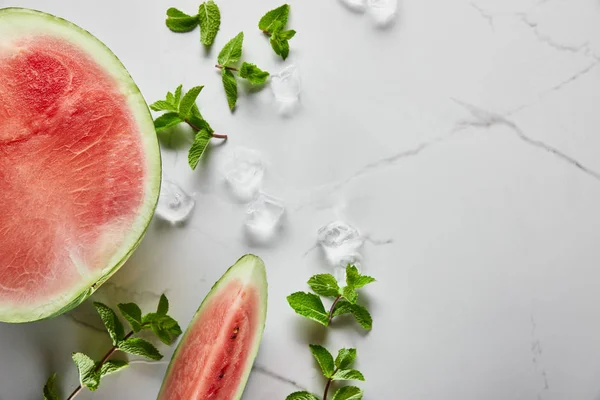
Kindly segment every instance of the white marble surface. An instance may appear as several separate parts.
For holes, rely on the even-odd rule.
[[[377,28],[370,14],[353,12],[336,0],[293,0],[290,26],[299,31],[286,64],[277,59],[255,25],[262,13],[281,4],[274,0],[247,1],[219,0],[224,20],[212,52],[201,50],[196,33],[176,35],[164,28],[164,12],[170,5],[192,11],[200,2],[189,0],[156,1],[0,0],[0,6],[29,6],[70,19],[97,35],[121,58],[150,102],[178,85],[207,85],[201,96],[201,111],[217,130],[231,135],[227,144],[212,147],[200,170],[193,172],[187,167],[185,150],[164,149],[164,175],[194,195],[197,203],[192,219],[182,228],[154,222],[135,256],[94,297],[111,303],[134,300],[152,308],[163,291],[170,297],[174,314],[185,326],[213,282],[243,253],[254,252],[266,260],[270,284],[268,322],[256,366],[243,397],[248,400],[282,399],[299,386],[320,394],[323,386],[306,345],[318,341],[330,347],[357,346],[366,400],[535,400],[600,400],[600,292],[598,288],[600,176],[600,2],[593,0],[403,0],[398,18],[386,29]],[[77,378],[69,353],[82,350],[99,357],[109,345],[87,303],[67,316],[28,325],[0,325],[0,400],[38,399],[46,376],[57,370],[64,391],[74,388]],[[304,283],[311,274],[328,271],[323,255],[314,246],[318,228],[336,218],[355,224],[369,238],[364,249],[364,268],[380,281],[364,291],[375,322],[369,335],[350,323],[325,330],[294,315],[284,298],[293,291],[306,289]],[[219,169],[229,154],[239,146],[257,149],[268,162],[265,191],[286,201],[287,213],[283,234],[272,246],[253,247],[244,236],[245,207],[227,196]],[[241,96],[236,114],[229,114],[214,61],[223,44],[241,30],[246,31],[245,58],[273,72],[293,62],[301,72],[303,88],[300,110],[289,118],[279,116],[270,90]],[[80,399],[150,399],[156,396],[166,365],[139,364],[105,380],[98,392],[81,394]]]

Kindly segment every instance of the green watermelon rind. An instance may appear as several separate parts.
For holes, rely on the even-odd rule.
[[[161,183],[162,164],[158,141],[153,124],[153,119],[142,93],[125,67],[116,55],[101,41],[88,31],[71,22],[64,19],[41,11],[16,7],[0,8],[0,26],[5,18],[36,18],[38,25],[33,28],[43,33],[40,25],[44,22],[57,31],[64,29],[66,33],[72,34],[74,43],[77,35],[80,44],[87,42],[89,48],[82,45],[81,48],[95,60],[103,68],[109,65],[111,69],[107,72],[117,81],[121,90],[128,89],[125,94],[132,112],[141,131],[141,141],[146,159],[147,175],[144,201],[131,228],[131,233],[125,239],[121,250],[128,247],[127,251],[94,276],[91,280],[83,282],[82,288],[73,289],[77,293],[32,309],[15,311],[15,306],[4,309],[0,306],[0,322],[23,323],[52,318],[71,310],[87,299],[123,265],[140,244],[148,228],[157,206]],[[65,36],[60,37],[66,40],[72,39]],[[96,45],[96,49],[91,48]]]
[[[185,342],[191,329],[199,322],[199,318],[204,306],[211,299],[220,294],[219,289],[232,279],[250,276],[253,282],[259,290],[261,303],[259,312],[260,322],[257,327],[258,331],[255,340],[253,349],[248,353],[248,357],[244,371],[241,377],[238,390],[235,396],[232,400],[240,400],[250,375],[251,369],[259,349],[266,323],[268,295],[268,288],[265,264],[261,258],[252,254],[246,254],[236,261],[212,287],[210,291],[204,299],[189,324],[174,353],[168,366],[158,398],[160,400],[164,385],[170,374],[172,367],[176,363],[178,354],[182,346]]]

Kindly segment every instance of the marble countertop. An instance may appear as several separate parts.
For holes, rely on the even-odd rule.
[[[356,346],[366,400],[600,400],[600,323],[598,279],[600,205],[600,23],[600,2],[588,0],[402,0],[398,15],[387,26],[380,26],[372,11],[355,11],[338,1],[292,0],[290,26],[298,31],[286,63],[277,58],[255,25],[262,14],[282,2],[218,0],[224,19],[213,50],[204,52],[196,33],[177,35],[164,28],[164,11],[171,6],[193,11],[199,2],[188,0],[154,1],[0,0],[0,6],[26,6],[70,19],[99,37],[121,58],[149,102],[178,86],[207,85],[200,98],[202,113],[218,131],[229,134],[231,140],[220,146],[216,141],[196,172],[189,169],[185,150],[163,145],[164,176],[193,195],[197,206],[184,226],[172,226],[156,219],[130,261],[91,298],[112,304],[134,300],[149,310],[166,291],[175,317],[185,326],[216,279],[242,254],[252,252],[265,259],[270,283],[268,321],[258,358],[243,398],[249,400],[280,399],[300,387],[320,394],[323,384],[306,344],[323,342],[329,349]],[[88,301],[76,310],[55,319],[24,325],[0,324],[0,400],[39,399],[45,379],[55,370],[66,393],[74,388],[78,379],[69,355],[76,350],[100,357],[110,345]],[[362,268],[379,281],[362,292],[375,320],[372,332],[366,334],[355,324],[339,324],[326,330],[295,315],[286,302],[287,294],[306,289],[305,282],[312,274],[332,271],[316,241],[319,228],[336,219],[356,226],[363,236]],[[258,150],[267,165],[262,190],[283,200],[286,208],[281,234],[265,246],[249,241],[244,229],[247,205],[233,199],[223,185],[223,164],[238,147]],[[245,32],[244,58],[274,73],[295,64],[302,79],[299,108],[282,116],[270,88],[251,94],[243,89],[235,114],[229,112],[214,61],[223,44],[241,30]],[[136,363],[128,370],[105,379],[97,393],[84,392],[79,399],[151,399],[156,397],[167,365]],[[173,349],[161,347],[168,359]]]

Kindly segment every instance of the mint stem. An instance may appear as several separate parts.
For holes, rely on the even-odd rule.
[[[212,137],[214,138],[227,140],[228,138],[229,137],[225,134],[223,134],[211,133]],[[201,129],[197,127],[188,120],[185,120],[186,123],[193,129],[198,132],[201,130]]]
[[[215,67],[221,69],[225,69],[233,71],[239,71],[239,69],[234,67],[225,66],[220,64],[216,64]]]
[[[102,359],[98,364],[95,371],[99,371],[104,363],[118,350],[119,350],[117,346],[113,346],[109,351]],[[83,386],[80,384],[71,394],[67,399],[67,400],[71,400],[75,398],[83,389]],[[135,332],[131,331],[122,339],[125,340],[131,337],[134,333]]]
[[[333,317],[333,313],[335,309],[335,307],[342,297],[340,294],[334,301],[330,309],[329,314],[329,324],[333,323],[332,322]]]
[[[265,30],[263,30],[263,33],[268,36],[269,36],[270,38],[271,34],[269,31]]]
[[[330,386],[332,382],[332,378],[328,378],[328,380],[325,389],[323,397],[323,400],[327,400],[328,393]],[[336,373],[338,369],[335,369],[334,374]]]

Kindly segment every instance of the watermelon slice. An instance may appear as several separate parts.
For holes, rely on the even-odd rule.
[[[152,217],[159,193],[161,170],[159,147],[147,105],[125,68],[109,49],[88,32],[65,20],[37,11],[15,8],[0,9],[0,322],[26,322],[55,316],[78,305],[121,266],[139,243]]]
[[[158,398],[160,400],[236,400],[241,398],[255,358],[257,354],[265,325],[267,305],[267,283],[264,263],[258,256],[246,255],[237,261],[212,288],[195,315],[172,358]]]

